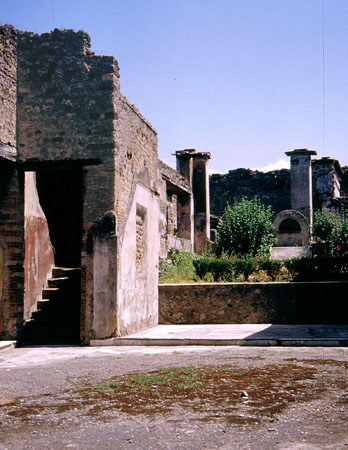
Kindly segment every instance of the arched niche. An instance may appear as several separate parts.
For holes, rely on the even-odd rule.
[[[278,213],[274,221],[275,234],[277,239],[277,246],[286,246],[284,247],[293,246],[307,246],[309,243],[309,225],[307,220],[305,216],[301,213],[295,210],[285,210]]]

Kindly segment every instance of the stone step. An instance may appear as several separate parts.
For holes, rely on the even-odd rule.
[[[308,253],[308,246],[300,246],[298,247],[273,247],[271,250],[271,259],[276,260],[283,260],[295,258],[299,258],[307,255]]]
[[[59,288],[46,288],[42,290],[42,299],[45,300],[49,300],[56,297],[60,290]]]
[[[70,278],[68,277],[61,277],[59,278],[52,278],[47,281],[47,287],[50,288],[58,288],[70,280]]]
[[[65,268],[59,267],[52,270],[52,278],[47,281],[47,287],[42,290],[42,299],[37,302],[37,310],[32,313],[31,319],[25,322],[22,336],[18,345],[43,344],[70,344],[79,342],[80,306],[80,281],[81,269],[77,268]]]
[[[52,269],[52,278],[69,277],[76,277],[80,276],[81,272],[81,269],[79,268],[68,268],[60,267],[56,267]]]

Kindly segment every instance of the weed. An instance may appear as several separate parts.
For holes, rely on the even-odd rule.
[[[248,373],[248,369],[244,369],[246,370],[240,370],[231,372],[231,375],[236,376],[242,376]]]
[[[113,395],[116,391],[120,390],[120,387],[116,381],[112,380],[106,380],[94,386],[90,387],[92,389],[101,394],[108,395]]]

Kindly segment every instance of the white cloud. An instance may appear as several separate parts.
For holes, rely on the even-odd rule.
[[[275,162],[269,162],[266,166],[259,168],[260,167],[252,168],[252,170],[257,170],[262,172],[266,172],[283,169],[283,168],[288,169],[290,168],[290,160],[288,159],[281,159],[283,158],[279,159]]]
[[[209,171],[208,169],[209,175],[218,174],[223,174],[223,172],[213,169],[209,169]]]

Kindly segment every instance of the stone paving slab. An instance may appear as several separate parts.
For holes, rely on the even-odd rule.
[[[128,336],[103,340],[92,340],[90,346],[120,345],[124,346],[139,345],[163,346],[178,345],[213,345],[266,346],[348,346],[348,325],[288,325],[266,324],[225,324],[203,325],[159,325]]]

